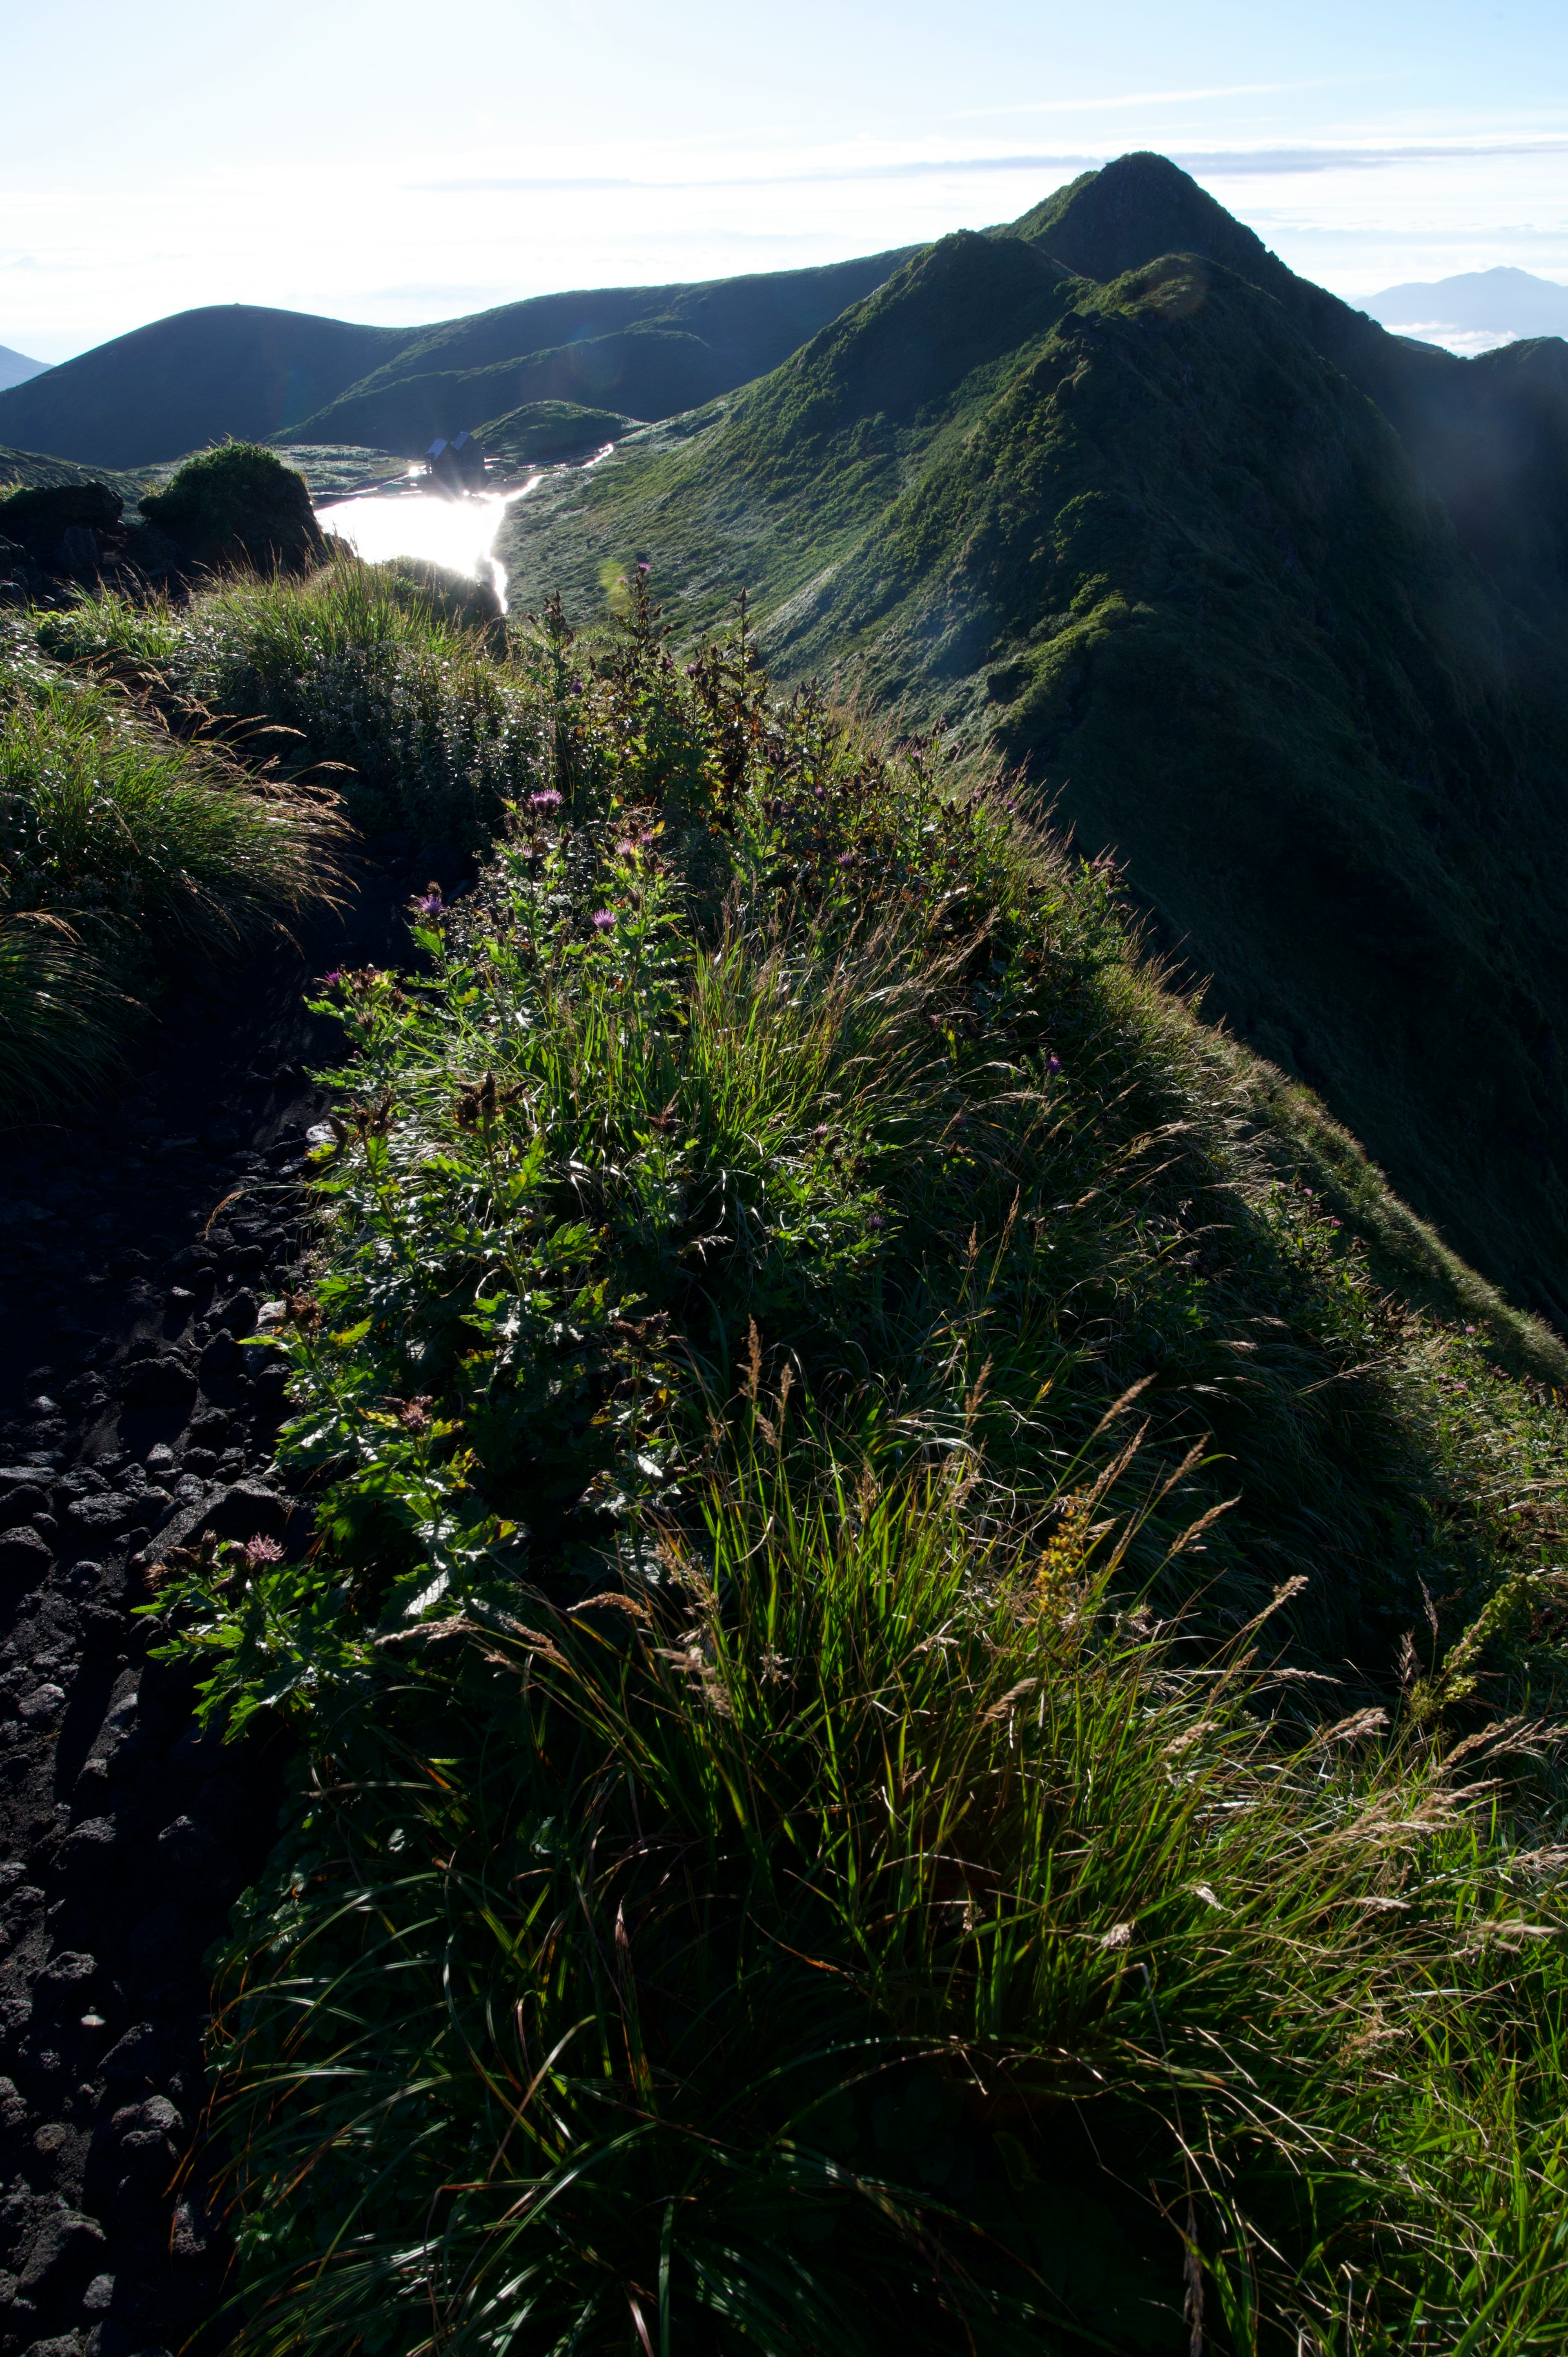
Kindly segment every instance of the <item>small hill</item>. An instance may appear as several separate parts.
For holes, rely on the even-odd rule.
[[[1430,1217],[1502,1283],[1568,1325],[1568,1189],[1556,1155],[1568,1118],[1559,1041],[1568,1037],[1568,969],[1559,921],[1568,889],[1568,697],[1552,646],[1563,598],[1568,350],[1547,341],[1473,363],[1402,342],[1292,274],[1171,165],[1139,156],[1066,189],[1007,231],[942,240],[757,386],[626,440],[598,468],[546,481],[498,546],[520,610],[560,582],[579,614],[596,609],[605,564],[647,550],[657,591],[686,628],[711,623],[744,583],[776,670],[844,673],[884,706],[992,748],[1075,826],[1086,852],[1115,851],[1160,942],[1209,981],[1208,1006],[1325,1095]]]
[[[49,364],[37,361],[21,353],[0,345],[0,391],[26,382],[44,372]]]
[[[773,369],[812,333],[890,275],[908,250],[828,266],[695,285],[580,292],[540,297],[432,326],[393,330],[241,305],[202,307],[150,324],[0,394],[0,437],[30,448],[42,447],[71,459],[124,468],[171,461],[220,440],[372,446],[406,457],[526,404],[559,401],[658,420]]]

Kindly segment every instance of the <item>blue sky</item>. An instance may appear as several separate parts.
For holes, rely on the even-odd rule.
[[[360,1],[54,0],[7,18],[0,182],[0,343],[55,361],[150,318],[199,303],[246,300],[392,324],[432,318],[558,287],[691,278],[832,260],[1013,217],[1076,171],[1134,146],[1170,153],[1297,269],[1354,298],[1390,283],[1508,263],[1568,281],[1568,12],[1558,0],[1344,3],[1116,0],[1116,5],[791,0],[771,9],[671,0],[660,9],[622,0],[466,0],[462,9]]]

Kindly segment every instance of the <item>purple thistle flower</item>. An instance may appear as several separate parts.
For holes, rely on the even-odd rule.
[[[243,1551],[246,1559],[252,1570],[263,1565],[282,1561],[284,1550],[278,1541],[258,1533],[245,1545]]]
[[[873,1213],[868,1218],[866,1223],[867,1229],[874,1232],[880,1231],[886,1226],[885,1217],[879,1213]]]
[[[334,969],[322,977],[322,987],[331,987],[340,983],[342,979],[342,974],[340,969]]]
[[[437,888],[417,899],[415,905],[420,912],[426,917],[434,917],[442,913],[443,904],[442,896]]]
[[[1046,1070],[1048,1076],[1053,1077],[1058,1076],[1062,1069],[1061,1059],[1053,1053],[1047,1060]]]
[[[645,578],[650,573],[650,565],[649,560],[639,556],[636,561],[636,569],[639,575]]]
[[[602,933],[607,933],[613,930],[616,920],[614,912],[607,909],[601,909],[594,913],[592,922],[596,930]]]
[[[849,867],[854,865],[854,853],[846,851],[839,856],[835,863],[836,866],[842,869]]]
[[[530,796],[530,806],[535,810],[551,811],[560,808],[563,798],[558,790],[545,789]]]

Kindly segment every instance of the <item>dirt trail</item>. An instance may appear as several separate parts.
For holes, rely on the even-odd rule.
[[[227,2264],[223,2238],[204,2204],[197,2134],[205,2101],[200,2047],[209,2005],[201,1958],[272,1846],[284,1760],[261,1743],[238,1753],[197,1734],[188,1674],[147,1659],[162,1631],[133,1615],[150,1560],[208,1528],[239,1538],[284,1534],[291,1502],[271,1463],[283,1376],[242,1343],[300,1247],[303,1133],[326,1106],[304,1070],[340,1050],[341,1035],[303,1010],[301,983],[325,966],[394,961],[408,948],[401,915],[412,880],[457,882],[463,862],[396,841],[359,860],[344,915],[172,1005],[122,1099],[65,1125],[9,1125],[0,1143],[0,2357],[124,2357],[178,2349],[213,2311]]]

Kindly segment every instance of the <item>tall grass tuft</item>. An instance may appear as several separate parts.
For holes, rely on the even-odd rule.
[[[183,608],[134,605],[107,591],[87,597],[43,627],[46,646],[64,659],[96,661],[156,687],[166,698],[241,725],[260,718],[304,735],[312,769],[326,770],[357,823],[371,831],[406,826],[477,847],[500,818],[503,808],[542,782],[539,720],[532,703],[492,660],[492,630],[462,627],[447,619],[438,597],[398,571],[342,558],[305,580],[233,578]]]
[[[6,927],[5,988],[12,1031],[6,1050],[15,1082],[37,1103],[81,1093],[112,1067],[145,993],[161,973],[220,958],[330,896],[335,874],[330,847],[341,828],[324,798],[251,773],[217,745],[181,740],[124,694],[36,662],[0,666],[0,918]]]

